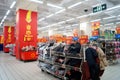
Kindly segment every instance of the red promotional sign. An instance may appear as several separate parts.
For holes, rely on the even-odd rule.
[[[12,26],[5,26],[4,29],[4,50],[3,48],[4,52],[9,52],[9,48],[7,48],[5,47],[9,44],[11,44],[15,42],[15,38],[14,34],[15,32],[15,28]]]
[[[98,30],[94,30],[93,32],[92,30],[92,36],[98,36],[99,34]]]
[[[117,34],[120,34],[120,27],[116,27],[116,30]]]
[[[0,44],[3,44],[4,43],[4,39],[3,35],[0,35]]]
[[[93,22],[92,25],[92,29],[94,30],[100,28],[100,22]]]
[[[66,36],[66,44],[71,44],[73,36],[72,38],[72,36],[68,36],[67,38]]]
[[[86,35],[81,35],[80,38],[80,43],[83,44],[84,44],[88,42],[88,36]]]
[[[20,9],[17,11],[16,28],[16,37],[17,35],[16,39],[17,43],[16,41],[16,58],[22,60],[36,60],[37,58],[36,48],[37,46],[37,12],[35,12],[27,10]]]

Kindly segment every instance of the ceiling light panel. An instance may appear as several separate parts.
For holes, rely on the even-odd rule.
[[[70,21],[74,20],[74,18],[73,18],[66,20],[67,22]]]
[[[60,10],[54,13],[57,14],[61,13],[65,11],[65,9],[61,9],[63,10]]]
[[[76,3],[68,7],[68,9],[70,9],[83,3],[81,2],[77,2],[79,3]]]
[[[52,17],[54,14],[49,14],[51,15],[46,16],[46,18]]]
[[[43,4],[43,1],[37,0],[30,0],[30,1],[38,3]]]
[[[13,8],[15,6],[16,2],[17,1],[13,1],[13,2],[10,7],[11,8]]]
[[[57,8],[62,9],[64,8],[59,6],[58,6],[48,3],[47,4],[48,6]]]
[[[39,18],[39,22],[45,20],[45,18],[41,18],[40,20]]]
[[[105,19],[109,19],[117,17],[115,16],[109,16],[111,17],[102,18]]]

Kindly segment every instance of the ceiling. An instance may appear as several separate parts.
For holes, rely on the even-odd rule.
[[[38,5],[37,9],[38,13],[38,31],[42,33],[46,32],[50,29],[57,33],[61,33],[61,31],[70,31],[74,28],[80,27],[79,26],[79,24],[85,22],[89,22],[93,21],[97,19],[101,19],[101,24],[105,26],[105,24],[111,23],[115,24],[116,22],[120,22],[120,0],[22,0],[23,2],[26,1],[28,2],[28,5],[22,4],[20,5],[22,6],[26,6],[26,8],[28,7],[32,8],[36,5]],[[17,7],[16,5],[19,4],[19,1],[22,1],[20,0],[16,0],[17,4],[12,8],[10,8],[10,7],[14,0],[0,0],[0,22],[1,22],[5,15],[8,10],[10,10],[11,11],[5,20],[6,21],[10,22],[14,22],[15,24],[16,8]],[[92,13],[92,8],[96,6],[105,3],[107,4],[107,10],[95,13]],[[3,24],[0,27],[0,32],[2,32]],[[38,3],[34,1],[41,1],[41,3]],[[86,13],[85,10],[88,10]],[[107,18],[109,19],[106,19]]]

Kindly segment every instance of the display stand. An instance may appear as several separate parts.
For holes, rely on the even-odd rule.
[[[118,63],[116,55],[119,54],[120,50],[119,51],[120,43],[120,42],[115,40],[106,40],[105,45],[105,51],[107,58],[108,62],[109,60],[109,65],[117,64]]]
[[[80,56],[80,54],[76,56],[73,56],[67,55],[62,52],[58,52],[54,51],[51,49],[50,50],[50,57],[49,55],[48,59],[44,59],[43,56],[39,57],[38,59],[39,63],[39,67],[40,67],[42,71],[52,74],[54,76],[59,78],[63,80],[69,80],[69,77],[66,76],[70,74],[69,73],[71,69],[74,70],[78,72],[78,74],[83,74],[82,73],[81,70],[81,66],[83,58]],[[80,64],[76,66],[72,66],[66,63],[70,62],[68,61],[71,60],[74,59],[80,62]],[[43,67],[42,65],[52,65],[50,66],[58,68],[56,69],[54,70],[56,71],[52,70],[52,68]],[[59,61],[56,59],[61,58],[61,63],[56,61]],[[79,75],[79,77],[81,78],[82,76],[80,77],[81,76]],[[72,63],[74,63],[73,61]],[[79,79],[80,80],[82,79]]]

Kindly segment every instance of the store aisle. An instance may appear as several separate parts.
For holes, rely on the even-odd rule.
[[[57,79],[56,79],[50,75],[46,73],[40,71],[40,69],[37,65],[38,63],[37,61],[31,62],[27,62],[25,63],[21,61],[16,60],[15,57],[13,57],[6,53],[7,54],[5,54],[1,52],[0,53],[0,80],[59,80]]]
[[[44,72],[41,72],[38,66],[37,67],[38,62],[37,61],[33,62],[27,62],[25,63],[21,61],[14,59],[16,58],[9,55],[10,54],[5,54],[1,52],[0,53],[0,80],[59,80],[55,78],[48,74]],[[107,67],[106,71],[105,72],[105,73],[101,79],[102,80],[119,80],[120,76],[119,71],[120,73],[120,64],[116,65]]]
[[[120,80],[120,59],[118,60],[119,64],[112,65],[107,67],[104,74],[101,79],[102,80]]]

